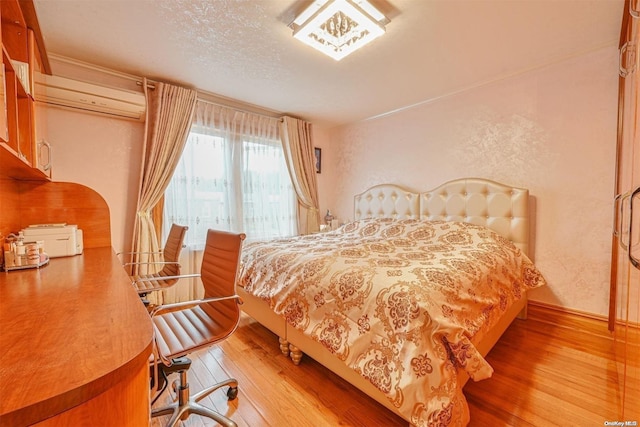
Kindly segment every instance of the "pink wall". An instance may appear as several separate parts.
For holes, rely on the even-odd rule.
[[[116,252],[130,251],[137,199],[137,192],[144,134],[144,122],[112,117],[100,114],[83,112],[37,103],[37,138],[44,138],[53,146],[53,161],[52,180],[57,181],[75,182],[86,186],[98,192],[106,201],[110,210],[112,244]],[[128,75],[56,56],[49,55],[54,75],[127,90],[140,91],[135,79]]]
[[[532,293],[532,299],[601,315],[607,313],[609,267],[609,249],[612,217],[611,198],[614,176],[617,94],[617,51],[613,46],[540,69],[469,89],[384,116],[332,129],[314,127],[315,144],[323,149],[322,173],[318,175],[321,217],[328,207],[341,220],[351,219],[353,195],[374,184],[392,182],[423,191],[435,187],[445,181],[465,176],[479,176],[530,189],[533,204],[534,244],[533,258],[549,282],[549,287]],[[45,136],[54,146],[54,180],[76,182],[93,188],[105,198],[111,210],[112,240],[116,251],[128,249],[132,230],[144,125],[136,122],[78,113],[51,107],[46,107]]]
[[[137,198],[138,174],[142,150],[144,123],[66,110],[57,107],[39,106],[46,114],[40,114],[45,123],[39,123],[39,137],[43,137],[53,145],[53,164],[52,177],[54,181],[79,183],[89,187],[98,192],[106,201],[110,209],[112,244],[116,252],[130,250],[130,245]]]
[[[611,202],[614,180],[617,104],[617,50],[612,46],[539,69],[463,91],[390,114],[337,128],[316,130],[316,145],[324,147],[323,179],[319,181],[322,210],[330,207],[342,220],[352,218],[352,196],[375,184],[391,181],[422,192],[449,180],[466,176],[486,178],[529,189],[532,196],[534,245],[532,256],[550,285],[531,294],[531,299],[602,315],[607,314],[612,212]]]
[[[322,156],[321,173],[316,175],[319,189],[331,189],[333,184],[334,178],[337,174],[336,163],[332,157],[334,150],[329,146],[330,136],[330,130],[322,127],[312,126],[312,136],[315,146],[322,149]],[[320,215],[321,223],[323,223],[327,209],[333,209],[332,203],[333,199],[333,192],[329,190],[319,191]]]

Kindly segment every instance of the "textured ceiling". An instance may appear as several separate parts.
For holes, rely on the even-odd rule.
[[[618,38],[624,0],[370,0],[391,18],[386,34],[339,63],[293,39],[287,25],[309,1],[299,0],[34,0],[48,52],[136,75],[174,82],[277,111],[298,115],[319,124],[337,125],[361,120],[434,99],[469,87],[528,70],[607,46],[615,45]]]

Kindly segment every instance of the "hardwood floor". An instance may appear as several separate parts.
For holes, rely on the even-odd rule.
[[[469,382],[464,389],[470,408],[472,426],[602,426],[607,421],[626,421],[617,419],[621,400],[612,338],[604,322],[531,305],[527,321],[515,320],[486,358],[495,370],[492,378],[477,383]],[[239,397],[228,403],[224,391],[216,391],[202,402],[229,416],[241,426],[406,426],[407,423],[308,357],[304,357],[300,366],[295,366],[280,353],[276,336],[245,315],[233,336],[217,347],[190,355],[193,362],[189,377],[192,393],[218,380],[233,375],[239,382]],[[212,421],[193,415],[183,425],[188,427],[217,425]],[[165,418],[152,420],[152,426],[160,426]],[[640,422],[640,413],[626,419]]]

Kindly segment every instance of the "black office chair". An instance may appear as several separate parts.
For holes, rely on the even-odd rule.
[[[230,378],[205,389],[190,397],[187,374],[191,361],[185,356],[192,352],[215,344],[225,339],[236,330],[240,317],[240,299],[236,292],[236,284],[241,248],[245,235],[213,230],[209,230],[204,251],[200,275],[204,288],[204,299],[158,306],[151,314],[155,332],[154,361],[152,366],[153,384],[158,394],[163,392],[168,375],[177,372],[180,378],[174,385],[178,401],[165,407],[152,410],[152,417],[172,415],[167,425],[172,427],[192,414],[208,417],[227,427],[236,427],[236,423],[221,414],[198,403],[202,399],[221,387],[228,386],[227,395],[229,400],[235,399],[238,392],[237,380]]]

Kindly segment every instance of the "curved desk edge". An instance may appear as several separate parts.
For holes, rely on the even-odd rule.
[[[110,425],[137,426],[148,424],[150,410],[148,362],[153,343],[153,330],[149,316],[115,254],[111,248],[93,248],[78,256],[53,259],[42,269],[0,273],[0,322],[3,332],[0,342],[0,381],[4,389],[0,403],[0,425],[30,425],[46,426],[79,425],[99,421]]]

